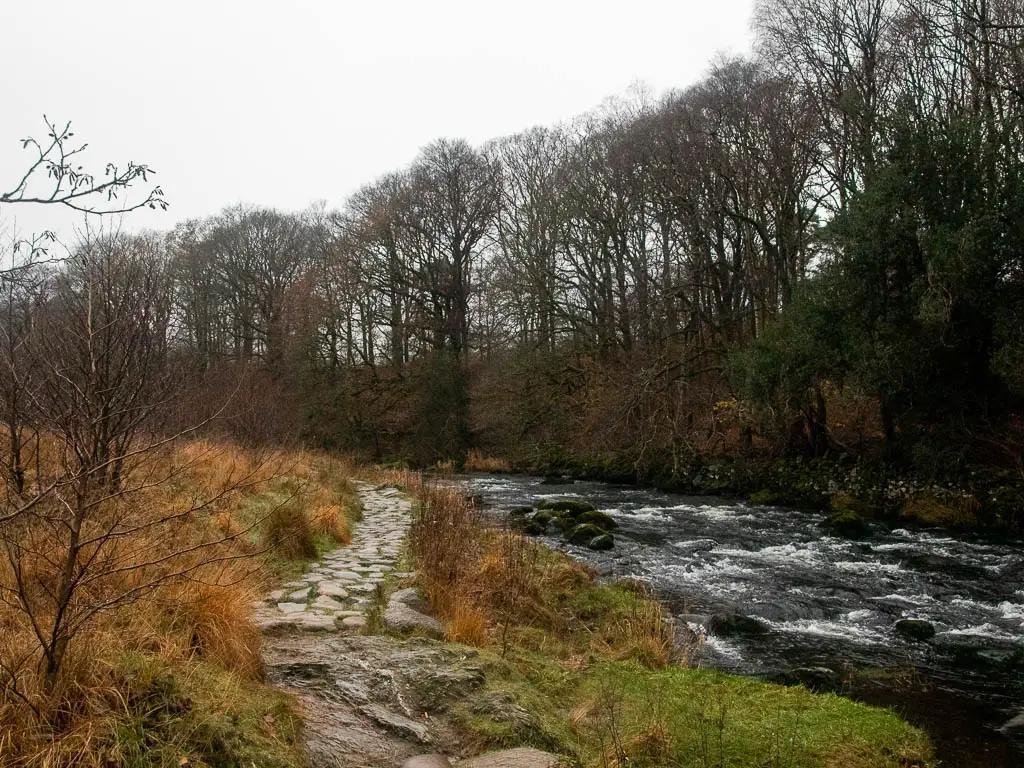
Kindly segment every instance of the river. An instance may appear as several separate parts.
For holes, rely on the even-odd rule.
[[[1021,765],[1020,754],[991,729],[1024,708],[1024,545],[1020,542],[953,535],[945,531],[888,527],[874,522],[870,537],[856,541],[835,537],[822,528],[823,514],[714,498],[673,495],[641,488],[593,483],[551,486],[527,476],[466,476],[461,481],[495,511],[548,498],[581,498],[612,515],[619,525],[614,550],[600,553],[569,545],[556,536],[540,537],[547,543],[591,564],[601,575],[637,578],[649,583],[676,616],[730,612],[756,617],[769,627],[768,634],[747,638],[706,637],[699,662],[740,674],[770,677],[800,667],[912,669],[915,682],[903,695],[891,685],[859,697],[893,705],[934,734],[946,765],[968,765],[963,748],[978,756],[978,766]],[[930,642],[919,642],[903,637],[894,628],[900,618],[925,619],[937,630]],[[935,732],[953,716],[962,733]],[[945,742],[959,742],[960,752]]]

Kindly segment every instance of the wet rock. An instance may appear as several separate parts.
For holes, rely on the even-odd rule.
[[[597,526],[592,524],[584,524],[574,527],[567,535],[567,540],[571,543],[580,546],[587,546],[593,539],[606,534],[603,530]]]
[[[926,641],[934,637],[936,631],[934,625],[930,622],[924,620],[914,619],[902,619],[897,621],[894,628],[896,632],[908,638],[918,641]]]
[[[787,685],[802,685],[812,691],[819,692],[837,691],[841,683],[840,675],[832,669],[825,667],[802,667],[781,672],[773,677],[772,681]]]
[[[533,512],[533,508],[529,506],[518,506],[511,508],[508,512],[508,514],[513,517],[524,517],[529,515]]]
[[[1022,711],[1003,724],[998,730],[1005,735],[1015,741],[1024,742],[1024,711]]]
[[[402,715],[392,712],[377,703],[361,707],[361,712],[379,725],[403,737],[413,739],[421,743],[431,743],[429,728],[424,724],[410,719]]]
[[[708,617],[705,627],[710,634],[726,637],[731,636],[756,636],[769,633],[769,629],[764,623],[754,618],[740,614],[715,614]]]
[[[674,547],[683,551],[695,553],[712,551],[718,546],[718,542],[712,539],[698,539],[689,541],[674,543]]]
[[[542,500],[536,504],[538,510],[546,510],[557,513],[562,513],[574,518],[586,512],[597,510],[591,503],[584,501],[568,499],[559,499],[557,500]]]
[[[614,538],[609,534],[603,534],[592,539],[587,543],[587,547],[592,550],[602,551],[612,549],[614,546]]]
[[[708,620],[708,615],[694,614],[681,614],[677,617],[679,621],[685,624],[693,624],[705,626]]]
[[[579,524],[594,524],[606,531],[612,531],[618,529],[618,525],[614,519],[608,514],[597,510],[592,510],[579,515],[576,519]]]
[[[451,764],[449,760],[444,756],[439,754],[429,754],[414,757],[407,760],[402,764],[402,768],[450,768]]]
[[[383,624],[388,630],[405,633],[416,633],[439,639],[445,635],[442,625],[435,619],[412,609],[403,603],[392,600],[389,604],[382,617]]]
[[[480,696],[470,704],[470,711],[476,714],[484,715],[496,722],[511,726],[518,731],[527,732],[536,727],[534,718],[529,711],[519,705],[512,694],[499,692],[490,692]]]
[[[418,711],[443,711],[447,709],[449,702],[466,697],[481,687],[486,679],[483,670],[478,667],[458,664],[452,666],[446,665],[438,667],[412,667],[403,675],[412,690],[407,697]]]
[[[830,515],[821,525],[834,534],[847,538],[855,539],[869,537],[872,533],[869,523],[853,511],[842,511]]]
[[[486,754],[471,759],[458,762],[455,768],[556,768],[562,760],[556,755],[531,748],[520,748]]]

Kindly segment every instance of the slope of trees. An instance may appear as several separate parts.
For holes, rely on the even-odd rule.
[[[627,456],[635,473],[708,455],[876,455],[907,469],[974,462],[1022,467],[1020,423],[1024,338],[1021,334],[1022,8],[1009,0],[760,0],[755,11],[756,55],[715,61],[701,81],[654,101],[643,94],[616,100],[567,124],[533,129],[474,147],[461,140],[436,140],[409,165],[369,183],[336,211],[320,205],[298,214],[240,206],[145,240],[168,280],[163,356],[181,381],[201,392],[187,411],[201,417],[234,392],[227,423],[237,439],[254,442],[300,437],[334,449],[425,464],[478,448],[530,463],[554,456]],[[5,357],[23,355],[21,307],[48,304],[20,286],[5,294]],[[20,382],[0,386],[12,436],[26,395]],[[9,467],[20,465],[12,437]]]

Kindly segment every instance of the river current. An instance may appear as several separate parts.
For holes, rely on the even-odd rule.
[[[639,578],[651,585],[676,616],[731,612],[759,618],[770,628],[769,634],[747,638],[706,637],[701,663],[741,674],[768,676],[795,668],[816,666],[893,668],[913,666],[937,685],[1010,713],[1024,707],[1024,547],[1021,542],[960,536],[937,530],[895,528],[872,522],[872,536],[856,541],[832,536],[821,526],[822,514],[715,498],[678,496],[640,488],[593,483],[552,486],[525,476],[468,476],[462,481],[491,508],[498,511],[548,498],[581,498],[612,515],[620,526],[613,551],[597,552],[569,545],[556,536],[542,537],[546,542],[590,563],[603,575]],[[924,619],[934,624],[936,636],[926,644],[903,637],[894,628],[900,618]]]

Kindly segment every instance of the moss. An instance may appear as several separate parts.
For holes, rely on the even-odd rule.
[[[575,500],[558,499],[560,500],[542,500],[536,504],[538,510],[545,510],[558,513],[563,513],[574,518],[584,513],[592,511],[596,509],[593,505],[588,502]]]
[[[596,510],[592,510],[581,514],[575,518],[577,523],[582,524],[594,524],[606,531],[613,531],[618,529],[618,525],[614,519],[606,513]]]
[[[770,505],[778,502],[779,498],[778,494],[768,489],[762,489],[751,494],[750,493],[749,500],[755,504]]]
[[[952,497],[941,501],[933,494],[922,494],[911,498],[902,505],[900,512],[901,518],[929,525],[948,527],[969,527],[977,524],[976,512],[979,504],[973,497],[967,496]]]
[[[869,524],[857,514],[851,511],[835,512],[826,518],[822,525],[837,535],[849,538],[862,538],[870,535],[871,529]]]
[[[606,533],[601,528],[596,525],[587,523],[575,526],[567,534],[566,538],[572,544],[584,546],[594,539]]]
[[[587,544],[587,547],[593,550],[602,551],[609,550],[614,547],[614,538],[609,534],[604,534],[593,539]]]

